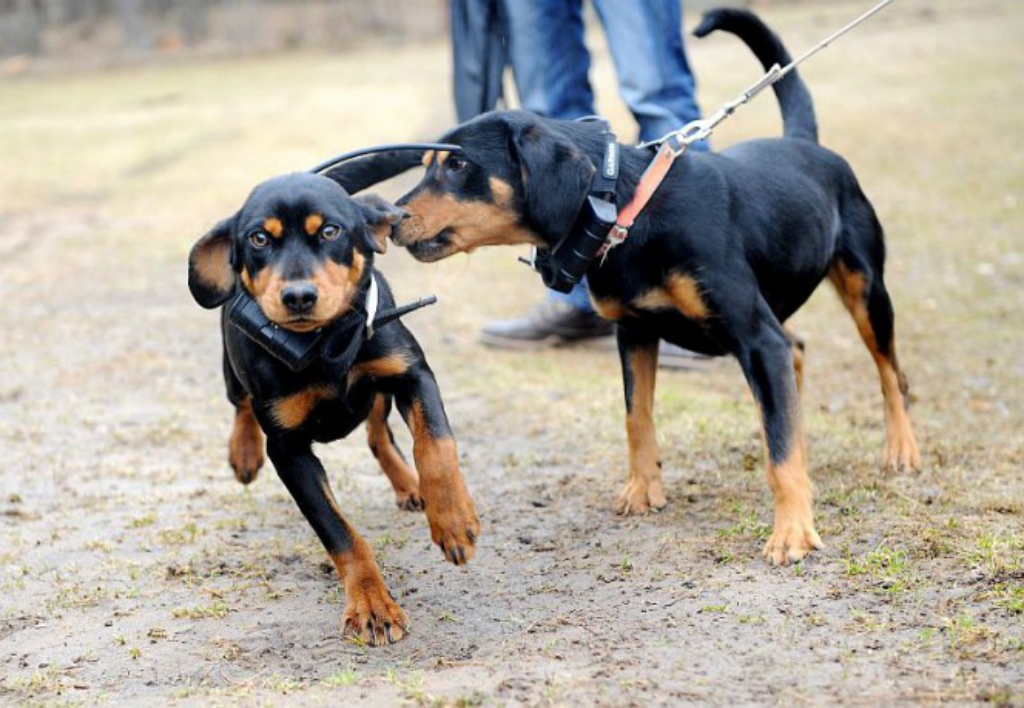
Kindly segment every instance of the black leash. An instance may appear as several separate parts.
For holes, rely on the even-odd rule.
[[[309,172],[316,173],[321,173],[347,161],[373,154],[406,150],[418,150],[423,151],[432,150],[456,152],[461,150],[461,146],[441,143],[395,143],[363,148],[345,153],[330,159],[312,168]]]

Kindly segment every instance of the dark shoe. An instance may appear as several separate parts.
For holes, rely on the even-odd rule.
[[[662,340],[659,345],[659,355],[658,364],[660,368],[688,370],[706,370],[715,364],[717,360],[709,356],[692,351]]]
[[[610,336],[614,331],[614,324],[601,319],[596,313],[580,311],[563,302],[546,299],[533,308],[528,314],[520,318],[488,323],[481,330],[481,341],[484,345],[500,348],[538,348],[576,343]]]

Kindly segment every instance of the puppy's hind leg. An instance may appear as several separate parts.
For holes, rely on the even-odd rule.
[[[811,487],[805,464],[800,407],[791,342],[764,302],[757,304],[759,317],[752,331],[738,343],[737,357],[760,409],[763,433],[768,459],[767,479],[774,496],[774,521],[772,533],[764,548],[764,556],[776,565],[799,561],[807,554],[823,545],[814,525]]]
[[[921,468],[921,458],[908,412],[909,385],[898,364],[896,356],[893,307],[883,281],[884,251],[881,227],[869,206],[865,204],[866,214],[857,214],[843,232],[844,246],[830,270],[829,278],[854,320],[863,341],[874,359],[879,375],[885,408],[886,440],[883,465],[888,470],[917,469]]]
[[[802,393],[804,370],[804,363],[806,346],[804,340],[787,325],[784,325],[784,330],[790,342],[797,388],[798,394]]]
[[[390,481],[395,493],[396,503],[399,508],[410,511],[422,510],[424,505],[420,492],[418,475],[407,463],[396,444],[387,420],[392,404],[392,396],[385,394],[377,394],[366,422],[366,429],[369,447],[384,473]]]
[[[238,481],[246,485],[253,482],[264,463],[264,437],[252,407],[252,399],[235,376],[225,354],[224,361],[224,372],[227,388],[228,398],[235,407],[235,418],[229,442],[229,462]]]

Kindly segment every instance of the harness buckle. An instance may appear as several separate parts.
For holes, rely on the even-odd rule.
[[[602,246],[599,254],[601,258],[600,265],[603,265],[610,251],[624,242],[629,234],[629,228],[616,223],[608,231],[604,245]]]

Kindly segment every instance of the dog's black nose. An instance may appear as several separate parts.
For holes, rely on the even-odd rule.
[[[298,314],[303,314],[312,310],[316,304],[318,297],[318,292],[316,286],[308,281],[288,285],[283,289],[281,297],[282,301],[286,308],[292,312]]]

